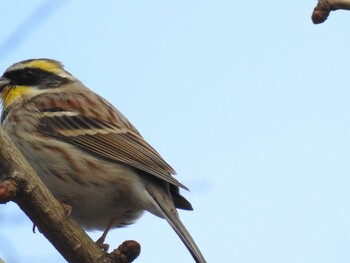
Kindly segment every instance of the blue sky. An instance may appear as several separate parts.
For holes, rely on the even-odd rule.
[[[141,1],[103,1],[98,3],[85,1],[52,1],[54,11],[30,16],[46,1],[5,1],[1,2],[0,69],[4,71],[9,65],[24,59],[46,57],[62,61],[67,69],[93,90],[105,97],[129,118],[144,136],[178,172],[177,178],[190,188],[191,192],[183,192],[196,209],[192,212],[180,211],[181,218],[190,231],[209,262],[238,262],[243,263],[350,262],[350,230],[350,170],[349,166],[350,146],[350,105],[349,76],[350,62],[348,25],[350,13],[343,11],[333,12],[327,22],[317,26],[312,24],[310,17],[316,1],[287,2],[283,1]],[[31,232],[32,224],[16,205],[10,203],[0,207],[0,257],[9,263],[34,262],[65,262],[61,256],[41,234]],[[117,247],[123,240],[134,239],[142,244],[142,252],[137,262],[192,262],[191,256],[167,223],[146,213],[137,223],[125,229],[113,230],[106,240],[113,247]],[[21,35],[8,46],[3,44],[19,27]],[[97,232],[89,234],[95,239],[101,234]]]

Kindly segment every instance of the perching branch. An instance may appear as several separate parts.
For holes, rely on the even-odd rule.
[[[0,203],[5,203],[9,201],[14,201],[24,211],[34,224],[56,248],[68,262],[79,262],[83,263],[87,262],[110,263],[126,263],[131,262],[140,254],[140,247],[136,241],[126,241],[117,249],[109,254],[101,250],[90,238],[75,221],[70,218],[64,220],[65,214],[63,207],[58,202],[49,191],[4,131],[0,127]]]
[[[331,11],[340,10],[338,9],[350,10],[350,0],[319,0],[317,5],[314,9],[313,13],[312,14],[312,20],[314,24],[316,24],[323,23],[328,17]]]

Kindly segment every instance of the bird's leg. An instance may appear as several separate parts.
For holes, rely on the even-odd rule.
[[[105,239],[109,231],[113,225],[115,221],[115,218],[111,218],[104,231],[100,238],[95,242],[99,247],[105,251],[108,251],[109,245],[104,243],[105,241]]]
[[[71,198],[68,196],[62,196],[57,199],[62,206],[64,210],[65,215],[62,221],[65,221],[71,214],[72,210],[72,206],[67,204],[67,200],[68,202]]]
[[[66,196],[62,196],[57,199],[62,206],[64,210],[64,218],[61,220],[64,221],[70,216],[72,211],[72,207],[66,203],[70,198],[71,197]],[[33,222],[32,232],[35,233],[36,228],[37,228],[35,224]]]

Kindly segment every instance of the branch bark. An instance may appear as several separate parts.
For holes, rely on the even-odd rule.
[[[0,184],[0,203],[5,203],[9,201],[13,201],[24,211],[34,224],[56,248],[68,262],[75,262],[79,263],[92,262],[107,263],[114,262],[121,263],[132,262],[139,254],[140,248],[137,242],[133,241],[126,241],[116,250],[110,254],[106,253],[100,249],[74,220],[70,218],[64,219],[65,213],[63,208],[56,199],[49,191],[19,151],[5,132],[0,127],[0,179],[4,180]]]
[[[346,10],[350,10],[350,0],[319,0],[317,5],[314,9],[313,13],[312,14],[312,20],[314,24],[319,24],[325,22],[328,17],[331,11],[335,11],[341,9]]]

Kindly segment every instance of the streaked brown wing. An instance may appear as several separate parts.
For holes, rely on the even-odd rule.
[[[84,116],[79,114],[74,115],[64,111],[55,113],[49,114],[39,120],[39,131],[48,135],[53,136],[65,141],[101,158],[105,158],[109,160],[123,163],[148,173],[181,188],[189,189],[170,175],[176,173],[171,166],[166,163],[153,147],[150,146],[138,133],[124,127],[119,127],[106,121]]]

